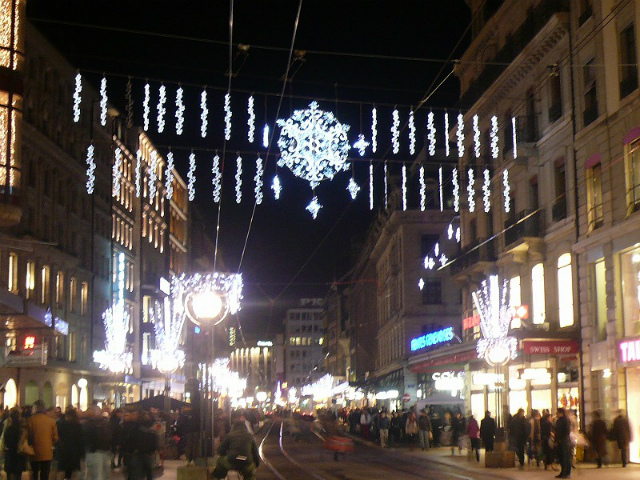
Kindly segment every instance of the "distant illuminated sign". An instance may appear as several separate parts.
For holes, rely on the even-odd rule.
[[[415,351],[424,348],[438,344],[447,342],[453,339],[454,337],[453,327],[449,327],[444,329],[426,334],[411,340],[411,351]]]
[[[437,372],[432,375],[432,379],[434,380],[435,384],[434,386],[436,390],[443,391],[461,391],[464,387],[464,371],[456,372],[450,371],[448,372]]]
[[[35,345],[35,336],[26,336],[24,340],[24,349],[34,349]]]
[[[260,347],[271,347],[273,346],[273,342],[271,341],[257,341],[257,346]]]
[[[463,330],[466,330],[471,329],[479,325],[480,323],[480,316],[476,314],[470,317],[464,318],[462,322],[463,322]]]

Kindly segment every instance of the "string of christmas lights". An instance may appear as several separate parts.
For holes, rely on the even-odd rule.
[[[101,81],[100,94],[100,122],[102,126],[106,126],[107,122],[107,105],[108,101],[107,90],[107,80],[104,75]]]
[[[95,171],[96,167],[94,155],[95,155],[95,149],[93,143],[90,143],[87,149],[86,163],[87,165],[87,174],[86,189],[88,194],[93,194],[95,186]]]
[[[143,127],[144,131],[148,131],[150,122],[149,118],[150,114],[150,105],[149,107],[150,99],[150,86],[147,82],[144,87],[143,111]]]
[[[426,190],[425,173],[424,166],[421,165],[419,173],[420,193],[420,208],[423,213],[426,209]]]
[[[188,181],[188,201],[193,202],[195,198],[195,188],[196,174],[195,176],[196,168],[196,157],[192,151],[189,156],[189,167],[187,175]]]
[[[473,116],[472,123],[473,123],[474,141],[474,154],[476,159],[480,158],[481,150],[480,132],[479,125],[479,118],[477,114]]]
[[[166,87],[162,83],[159,88],[159,99],[157,107],[157,116],[158,132],[163,134],[165,127],[165,119],[164,117],[166,113],[166,108],[165,106],[167,97],[166,96]]]
[[[170,149],[167,154],[167,158],[165,179],[165,183],[166,199],[171,200],[173,195],[174,165],[174,158],[173,153]]]
[[[152,150],[150,154],[150,162],[148,172],[149,203],[153,204],[156,195],[157,189],[157,175],[158,159],[158,155],[156,151]]]
[[[200,99],[201,115],[201,137],[204,138],[207,136],[208,124],[208,114],[209,112],[207,104],[207,93],[206,88],[203,88]]]
[[[263,175],[264,171],[263,166],[263,161],[259,155],[256,161],[256,173],[254,178],[255,182],[255,192],[256,204],[260,205],[263,200],[263,194],[262,190],[263,184]]]
[[[456,130],[457,141],[458,157],[461,158],[463,157],[465,152],[464,137],[464,116],[460,113],[457,117],[457,132]]]
[[[231,137],[231,123],[232,113],[230,101],[230,94],[226,93],[224,98],[225,126],[224,137],[226,141],[229,141]]]
[[[485,168],[483,172],[483,184],[482,188],[483,192],[483,196],[484,212],[489,214],[491,205],[490,199],[491,195],[491,178],[489,169]]]
[[[416,139],[416,129],[413,108],[409,114],[409,151],[410,155],[415,155]]]
[[[78,123],[80,119],[81,111],[80,106],[81,102],[82,82],[82,77],[80,73],[77,73],[75,80],[75,88],[73,96],[73,122]]]
[[[468,199],[468,209],[472,214],[475,210],[475,176],[473,168],[468,168],[468,183],[467,187]]]
[[[372,121],[371,125],[372,135],[372,152],[375,153],[377,152],[377,133],[378,135],[377,128],[377,110],[375,106],[372,109]]]
[[[429,111],[427,119],[428,140],[429,144],[428,147],[428,151],[430,156],[435,156],[436,148],[436,129],[434,123],[434,115],[433,111]]]
[[[122,151],[120,148],[116,148],[114,154],[114,163],[112,168],[113,174],[113,182],[112,195],[117,198],[120,194],[121,189],[121,185],[122,171],[121,172],[122,164]]]
[[[407,211],[407,170],[406,165],[403,164],[402,169],[402,199],[403,211]]]
[[[182,135],[184,127],[184,114],[185,110],[184,101],[184,93],[183,89],[180,85],[176,92],[176,110],[175,114],[176,122],[176,135]]]
[[[503,189],[504,203],[504,212],[509,213],[511,209],[510,200],[510,192],[509,173],[506,168],[503,172],[503,183],[504,191]]]
[[[397,109],[394,109],[393,114],[393,121],[391,129],[392,136],[392,140],[393,154],[399,154],[399,125],[400,127],[399,113]]]
[[[247,119],[248,127],[248,140],[250,143],[254,143],[255,131],[255,116],[254,97],[250,96],[248,100],[248,121]]]
[[[216,154],[213,159],[212,172],[213,175],[212,179],[213,191],[213,199],[215,203],[220,203],[221,192],[222,176],[220,164],[220,157]]]
[[[454,212],[458,213],[460,209],[459,183],[458,176],[458,170],[454,167],[452,174],[453,204],[454,208]]]
[[[492,158],[497,160],[499,153],[499,140],[498,119],[495,115],[491,117],[491,130],[490,134]]]
[[[140,148],[138,149],[136,155],[135,178],[136,198],[139,198],[141,194],[141,179],[142,159],[141,161],[142,156]]]
[[[512,116],[512,135],[513,141],[512,139],[513,145],[513,154],[514,160],[517,159],[518,154],[517,149],[517,131],[516,118]]]
[[[236,198],[236,203],[241,203],[242,196],[242,192],[241,188],[242,184],[242,159],[239,155],[236,160],[236,166],[237,166],[235,178],[236,182],[235,188]]]
[[[269,125],[265,125],[263,129],[263,147],[266,149],[270,148],[269,147]]]
[[[281,183],[278,175],[276,174],[273,179],[271,187],[274,193],[274,198],[275,200],[279,200],[282,189]]]
[[[450,146],[448,137],[449,133],[449,116],[448,112],[445,112],[444,116],[444,120],[445,150],[445,156],[449,158],[450,152]]]
[[[374,204],[374,188],[373,165],[371,161],[370,160],[369,167],[369,206],[370,210],[373,210]]]

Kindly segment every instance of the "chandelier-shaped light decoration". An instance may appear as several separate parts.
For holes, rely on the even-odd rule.
[[[491,126],[490,137],[492,158],[497,160],[499,153],[499,138],[498,119],[495,115],[491,117]]]
[[[392,146],[393,154],[398,154],[400,145],[399,140],[399,128],[400,126],[399,113],[397,109],[393,109],[392,120],[393,118],[391,130],[392,136]]]
[[[265,148],[269,148],[269,125],[265,125],[263,129],[263,147]]]
[[[232,113],[230,101],[230,95],[228,92],[225,96],[224,102],[225,122],[225,126],[224,137],[226,141],[229,141],[231,137],[231,125]]]
[[[378,122],[377,117],[377,110],[375,106],[372,109],[372,121],[371,125],[372,135],[372,152],[375,153],[377,152],[377,136],[378,132],[377,125]]]
[[[357,195],[360,190],[360,186],[358,185],[353,177],[351,177],[347,187],[348,192],[349,192],[352,199],[355,199]]]
[[[178,369],[183,367],[185,362],[185,354],[184,350],[180,349],[180,340],[186,317],[183,312],[171,308],[171,302],[167,296],[163,305],[156,301],[153,308],[150,308],[149,316],[154,324],[155,338],[156,348],[151,350],[150,354],[151,358],[151,365],[163,373],[167,374],[172,373]]]
[[[369,206],[371,211],[373,210],[374,206],[374,186],[373,165],[371,161],[370,160],[369,171]]]
[[[513,337],[509,337],[508,333],[512,318],[511,310],[506,300],[507,286],[507,280],[503,281],[502,291],[500,291],[498,275],[491,275],[488,282],[484,279],[479,290],[472,292],[472,298],[480,319],[480,325],[483,338],[479,339],[477,345],[478,358],[484,358],[491,366],[504,365],[510,360],[516,358],[517,352],[517,340]]]
[[[370,145],[366,140],[364,135],[363,134],[359,134],[358,136],[358,140],[353,144],[353,148],[357,149],[358,152],[361,157],[365,155],[367,147]]]
[[[449,116],[448,112],[445,112],[444,116],[444,120],[445,150],[445,156],[449,158],[450,152],[450,147],[448,135],[449,135]]]
[[[142,154],[139,148],[136,153],[135,177],[136,198],[139,198],[141,195],[141,191],[142,159]]]
[[[171,201],[173,194],[174,167],[174,159],[172,151],[167,152],[167,158],[165,180],[165,184],[166,198]]]
[[[428,147],[428,151],[430,156],[435,156],[436,148],[436,130],[434,122],[434,112],[430,111],[427,118],[428,142],[429,142]]]
[[[282,189],[281,183],[278,175],[276,174],[273,179],[271,187],[274,193],[274,198],[275,200],[279,200]]]
[[[480,158],[481,150],[480,132],[479,125],[479,118],[477,114],[473,116],[472,121],[474,136],[474,154],[476,159]]]
[[[439,166],[438,172],[439,186],[439,197],[440,211],[443,212],[444,205],[443,200],[443,167]]]
[[[128,77],[125,92],[125,106],[126,122],[127,128],[133,128],[133,98],[132,91],[133,87],[132,86],[131,77]]]
[[[420,207],[421,211],[426,211],[426,188],[425,173],[424,166],[421,165],[419,172],[420,194]]]
[[[196,168],[196,157],[192,151],[189,156],[189,167],[187,175],[188,181],[188,201],[193,202],[195,198],[195,188],[196,174],[195,176]]]
[[[319,202],[317,196],[314,196],[309,204],[307,205],[306,210],[309,211],[312,216],[313,219],[316,219],[320,209],[323,207]]]
[[[250,96],[248,100],[248,110],[247,108],[248,118],[247,122],[248,126],[248,139],[250,143],[254,143],[255,137],[255,104],[254,97]]]
[[[94,155],[95,155],[95,149],[93,143],[88,146],[87,151],[86,161],[87,167],[87,174],[86,189],[88,194],[93,194],[95,186],[95,171],[96,167]]]
[[[185,110],[184,101],[184,93],[183,89],[180,85],[176,92],[176,99],[175,103],[176,109],[175,113],[176,123],[176,135],[182,135],[184,128],[184,114]]]
[[[482,188],[483,192],[483,196],[484,212],[489,214],[491,205],[490,199],[491,195],[491,180],[489,168],[485,168],[483,172],[483,184]]]
[[[415,155],[416,139],[416,130],[414,113],[412,109],[409,114],[409,152],[411,155]]]
[[[473,168],[469,168],[467,173],[468,179],[467,191],[468,197],[468,206],[469,212],[473,213],[475,210],[475,174]]]
[[[221,191],[222,176],[220,164],[220,157],[216,154],[213,159],[212,172],[213,175],[212,179],[213,191],[213,199],[215,203],[220,203]]]
[[[153,204],[156,195],[157,189],[157,179],[158,157],[156,150],[152,150],[150,154],[150,162],[148,168],[148,177],[149,199],[149,203]]]
[[[454,212],[459,212],[460,208],[460,191],[458,175],[458,170],[454,167],[452,174],[452,184],[453,202]]]
[[[512,116],[512,136],[513,150],[513,154],[514,160],[517,159],[518,155],[517,148],[517,125],[516,118]]]
[[[73,122],[78,123],[80,119],[81,111],[80,105],[81,103],[82,81],[82,77],[80,73],[77,73],[75,80],[75,88],[73,96]]]
[[[150,122],[150,86],[147,82],[144,87],[143,111],[143,127],[144,131],[148,131]]]
[[[157,107],[157,127],[159,133],[163,133],[165,128],[165,123],[166,106],[165,108],[167,98],[166,95],[166,87],[162,83],[159,88],[159,99]]]
[[[461,158],[463,157],[465,152],[464,137],[464,116],[460,113],[457,117],[457,132],[456,130],[457,141],[458,157]]]
[[[510,187],[509,178],[509,174],[506,168],[503,172],[503,183],[504,211],[508,214],[511,210]]]
[[[201,115],[200,114],[201,120],[201,137],[204,138],[207,136],[208,126],[208,114],[209,112],[207,104],[207,93],[206,88],[203,88],[200,99]]]
[[[102,126],[106,126],[107,122],[107,105],[108,101],[107,90],[107,79],[103,76],[101,81],[100,94],[100,122]]]
[[[242,197],[242,188],[241,190],[242,184],[242,159],[239,155],[236,160],[236,171],[235,178],[236,182],[235,189],[236,197],[236,201],[238,204],[241,203]]]
[[[407,211],[407,170],[406,165],[403,164],[402,169],[402,201],[403,211]]]
[[[117,268],[117,281],[116,288],[117,296],[112,306],[105,311],[102,316],[105,329],[105,350],[93,351],[93,360],[97,363],[101,369],[109,370],[115,373],[125,373],[130,371],[133,357],[131,352],[127,351],[127,340],[126,336],[129,329],[129,315],[125,309],[124,298],[124,281],[125,259],[124,253],[118,253]]]
[[[346,171],[350,166],[347,161],[350,145],[347,137],[347,133],[350,127],[339,122],[331,112],[326,112],[318,108],[317,102],[312,102],[308,109],[295,111],[291,117],[286,120],[279,119],[277,123],[281,128],[278,144],[281,154],[278,165],[288,167],[294,175],[308,181],[312,189],[316,188],[322,180],[330,180],[341,171]]]
[[[385,160],[384,167],[384,201],[385,209],[389,208],[388,207],[388,174],[387,163]]]
[[[117,198],[120,194],[121,190],[122,170],[122,151],[120,148],[116,148],[114,152],[114,163],[112,167],[112,179],[113,183],[112,190],[112,196]]]
[[[259,155],[256,161],[256,173],[254,178],[255,184],[255,188],[254,190],[255,194],[255,198],[256,204],[260,205],[263,200],[263,194],[262,190],[263,184],[263,176],[264,172],[263,161]]]

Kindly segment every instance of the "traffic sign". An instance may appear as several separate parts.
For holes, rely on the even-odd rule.
[[[405,393],[403,396],[403,401],[405,402],[409,402],[411,399],[411,395],[409,393]]]

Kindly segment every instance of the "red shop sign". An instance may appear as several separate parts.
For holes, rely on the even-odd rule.
[[[540,354],[544,355],[565,354],[574,354],[579,352],[579,342],[572,340],[522,340],[522,349],[525,354]]]
[[[473,328],[478,325],[480,324],[480,316],[476,314],[470,317],[464,318],[462,322],[463,322],[463,330],[467,330]]]

